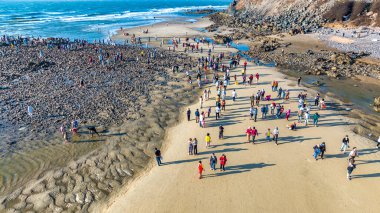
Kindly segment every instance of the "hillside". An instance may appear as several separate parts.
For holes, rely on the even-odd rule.
[[[349,0],[279,0],[275,1],[271,0],[239,0],[236,7],[240,14],[254,14],[254,16],[271,17],[275,19],[291,21],[295,21],[296,23],[300,20],[305,20],[320,22],[343,22],[346,24],[357,26],[380,26],[380,17],[378,14],[380,10],[380,0],[367,1]]]

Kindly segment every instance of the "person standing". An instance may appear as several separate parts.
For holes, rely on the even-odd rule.
[[[310,118],[309,112],[306,111],[304,114],[305,126],[308,126],[309,120],[309,116]]]
[[[300,86],[301,81],[302,77],[299,77],[297,81],[298,82],[298,86]]]
[[[219,139],[224,139],[224,128],[221,124],[219,127]]]
[[[219,106],[216,106],[215,111],[216,120],[218,120],[220,117],[220,110]]]
[[[342,150],[344,154],[345,153],[347,148],[349,147],[349,138],[347,134],[344,139],[343,137],[342,144],[340,150],[341,152]]]
[[[273,139],[275,142],[277,146],[278,144],[278,142],[279,130],[277,126],[273,131]]]
[[[266,133],[266,139],[269,143],[271,141],[270,137],[271,135],[271,131],[269,127]]]
[[[189,155],[193,155],[193,142],[191,137],[188,142],[189,147],[188,148],[188,153]]]
[[[252,143],[254,144],[255,143],[255,139],[258,134],[258,132],[256,128],[254,126],[251,131],[252,139]]]
[[[318,127],[318,121],[320,116],[318,112],[316,112],[313,116],[313,123],[315,127]]]
[[[288,122],[291,112],[291,111],[289,108],[286,112],[286,119]]]
[[[202,174],[204,170],[202,163],[202,161],[199,161],[198,167],[199,179],[203,178],[202,177]]]
[[[200,105],[200,109],[202,109],[203,105],[203,98],[204,97],[200,96],[199,101]]]
[[[250,140],[252,132],[252,128],[250,127],[248,127],[246,131],[247,142],[250,143]]]
[[[320,149],[320,154],[322,161],[324,158],[324,153],[326,152],[327,148],[325,142],[322,142],[319,147]]]
[[[376,147],[379,149],[380,147],[380,135],[379,138],[378,138]]]
[[[250,120],[254,119],[253,118],[254,113],[253,110],[254,108],[251,106],[249,110],[250,116]]]
[[[347,179],[350,180],[352,179],[352,176],[351,175],[354,169],[356,168],[355,161],[352,157],[350,160],[349,158],[347,169]]]
[[[198,109],[196,109],[195,114],[195,119],[196,123],[199,123],[200,113]]]
[[[211,114],[211,107],[209,107],[207,113],[208,116],[207,117],[209,118]]]
[[[187,120],[190,121],[191,111],[189,107],[186,113],[187,115]]]
[[[256,106],[253,110],[254,120],[255,123],[257,119],[258,110]]]
[[[198,142],[196,138],[194,138],[192,142],[193,142],[193,154],[196,155],[198,154],[198,152],[197,148]]]
[[[215,170],[214,171],[216,170],[217,158],[215,155],[215,153],[212,153],[212,154],[210,158],[210,164],[211,170]]]
[[[161,155],[161,151],[159,149],[155,148],[155,155],[158,166],[161,166],[162,162],[161,160],[162,156]]]
[[[225,154],[221,154],[223,155],[219,158],[220,162],[220,171],[225,171],[225,167],[227,160],[227,158]]]
[[[206,148],[209,148],[211,144],[211,138],[210,133],[207,133],[206,137],[205,135]]]
[[[232,92],[232,98],[235,103],[237,96],[237,94],[235,88]]]

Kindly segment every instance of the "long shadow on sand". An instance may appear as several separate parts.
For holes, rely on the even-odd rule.
[[[207,159],[207,157],[201,157],[199,158],[193,159],[181,160],[168,162],[164,162],[161,164],[165,165],[180,164],[186,163],[195,162],[202,160]]]
[[[355,179],[360,178],[377,178],[375,177],[380,178],[380,173],[374,173],[372,174],[367,174],[359,175],[355,175],[351,176]]]
[[[346,153],[332,154],[325,154],[326,158],[347,158],[348,160],[348,155],[350,150],[346,150]],[[358,150],[359,152],[359,157],[361,156],[373,154],[378,152],[379,150],[376,148],[372,148],[374,149],[368,149]],[[372,160],[367,160],[368,162],[364,163],[359,163],[361,164],[372,163],[377,163],[375,162],[370,162]],[[365,160],[363,160],[363,162],[367,161]],[[358,161],[360,161],[359,159]]]
[[[247,172],[248,172],[254,169],[259,169],[267,167],[277,165],[275,164],[257,163],[249,163],[251,164],[246,164],[231,166],[226,166],[226,171],[224,172],[220,172],[212,174],[208,174],[203,176],[204,178],[208,178],[222,176],[236,174]]]

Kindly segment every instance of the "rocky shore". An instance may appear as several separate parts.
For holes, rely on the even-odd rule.
[[[68,155],[57,155],[66,159],[66,166],[57,166],[53,162],[32,174],[23,172],[2,178],[0,211],[17,212],[86,212],[107,198],[110,193],[115,191],[138,174],[141,170],[146,169],[149,161],[153,155],[154,147],[160,147],[164,137],[165,128],[178,122],[178,108],[189,103],[194,92],[190,86],[183,83],[183,74],[172,72],[172,66],[193,66],[193,60],[186,55],[155,49],[149,49],[133,46],[118,46],[102,44],[71,44],[61,46],[37,45],[16,47],[7,45],[1,47],[1,87],[5,92],[0,93],[1,103],[1,121],[6,124],[1,133],[9,135],[9,141],[2,141],[3,159],[11,168],[13,164],[26,165],[25,169],[49,161],[57,160],[48,153],[60,150]],[[73,118],[80,121],[79,138],[70,137],[70,144],[64,144],[58,133],[60,125],[64,122],[70,122]],[[44,149],[37,143],[41,140],[51,142],[46,152],[33,159],[29,158],[28,150],[23,150],[24,146]],[[96,149],[90,149],[83,155],[75,154],[76,149],[87,144],[99,143]],[[101,130],[100,136],[91,139],[86,128],[89,124]],[[32,116],[27,115],[27,106],[33,106],[34,111]],[[28,129],[23,132],[17,129]]]

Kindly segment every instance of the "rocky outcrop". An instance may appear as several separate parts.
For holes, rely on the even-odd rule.
[[[380,95],[378,98],[377,96],[374,100],[373,107],[376,112],[380,112]]]

